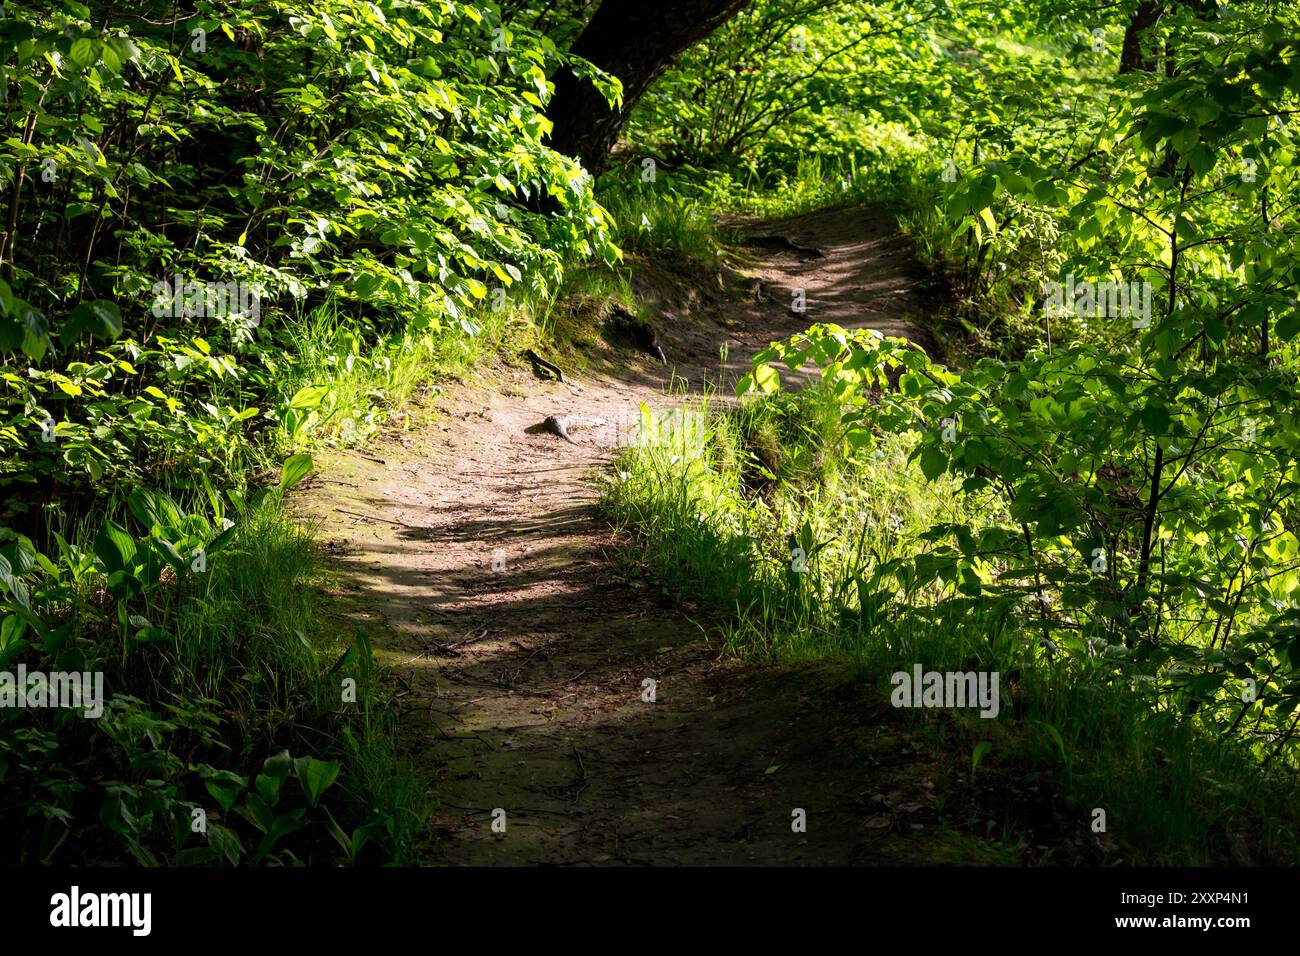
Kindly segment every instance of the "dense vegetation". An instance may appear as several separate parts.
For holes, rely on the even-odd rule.
[[[4,356],[0,422],[0,588],[5,598],[0,667],[105,672],[112,705],[98,721],[70,712],[0,712],[4,858],[28,861],[112,859],[127,853],[141,862],[354,860],[371,843],[400,858],[419,824],[417,799],[395,791],[385,736],[373,727],[364,685],[340,703],[344,678],[365,683],[362,649],[315,618],[302,586],[314,574],[308,539],[280,510],[281,494],[309,473],[313,443],[363,441],[432,370],[467,360],[477,335],[505,311],[482,308],[492,289],[541,296],[557,282],[565,256],[617,255],[582,168],[542,145],[547,74],[566,59],[547,37],[502,24],[495,10],[464,4],[248,2],[229,4],[8,4],[0,26],[5,136],[0,168],[7,198],[0,271],[0,355]],[[320,797],[339,778],[339,810]],[[541,195],[557,204],[546,214],[529,206]],[[191,811],[211,809],[205,836]]]
[[[1107,861],[1294,861],[1300,646],[1297,183],[1295,113],[1300,103],[1299,11],[1277,3],[772,0],[667,3],[653,16],[686,27],[623,35],[582,3],[226,0],[89,3],[6,3],[0,22],[0,379],[0,670],[102,672],[111,693],[103,715],[0,708],[0,859],[14,862],[327,863],[416,859],[424,786],[399,773],[365,635],[343,635],[304,589],[321,578],[309,536],[282,507],[322,444],[362,444],[416,391],[509,339],[537,337],[550,303],[581,272],[626,297],[623,254],[716,262],[719,213],[783,214],[867,200],[892,212],[952,298],[945,316],[927,316],[944,353],[822,324],[755,357],[738,404],[719,397],[675,432],[648,432],[620,465],[607,507],[661,573],[723,614],[736,652],[846,659],[872,678],[912,664],[1000,670],[1014,686],[1014,716],[962,727],[962,758],[984,771],[1048,773],[1080,821],[1098,806],[1129,821],[1122,842],[1081,849]],[[780,368],[819,367],[819,385],[782,392]],[[601,17],[645,17],[651,5],[603,0]]]
[[[1300,720],[1300,543],[1297,536],[1297,287],[1294,111],[1300,86],[1293,8],[1169,4],[1134,41],[1132,22],[1073,3],[1034,10],[868,5],[757,4],[693,52],[654,91],[631,129],[654,149],[781,199],[757,208],[805,207],[866,196],[890,202],[957,296],[947,333],[948,369],[913,345],[822,324],[757,356],[739,390],[760,395],[733,413],[712,411],[637,451],[610,503],[678,583],[734,615],[732,645],[771,654],[847,656],[881,679],[918,661],[940,670],[973,666],[1015,677],[1013,730],[976,719],[964,733],[975,760],[1051,770],[1080,818],[1097,806],[1126,821],[1124,846],[1088,850],[1102,858],[1172,862],[1295,860],[1295,739]],[[820,366],[821,384],[798,399],[779,393],[781,370]],[[1062,37],[1057,21],[1090,27]]]

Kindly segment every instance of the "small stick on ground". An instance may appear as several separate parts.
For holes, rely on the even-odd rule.
[[[818,258],[825,258],[827,253],[821,248],[804,244],[784,235],[763,234],[744,237],[744,243],[749,244],[785,248],[806,255]]]
[[[385,522],[396,526],[405,528],[410,526],[402,522],[377,516],[369,515],[355,512],[340,508],[336,508],[335,511],[341,514],[363,519]]]
[[[467,638],[446,644],[433,644],[437,651],[443,653],[448,653],[454,656],[459,653],[457,649],[462,647],[482,640],[488,635],[489,631],[487,628],[482,628],[480,632],[476,636]],[[466,633],[474,633],[471,628],[471,631]]]
[[[540,368],[554,376],[559,383],[564,383],[564,378],[562,370],[556,365],[539,356],[536,352],[531,349],[526,349],[523,354],[534,366],[535,373]]]
[[[580,749],[576,744],[573,747],[573,753],[577,760],[581,775],[581,783],[573,798],[576,802],[588,786],[588,776]]]

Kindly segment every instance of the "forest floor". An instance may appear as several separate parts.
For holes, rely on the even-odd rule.
[[[826,665],[779,665],[724,657],[704,611],[674,603],[642,572],[598,514],[599,480],[642,405],[667,411],[689,394],[729,390],[751,353],[822,320],[929,340],[911,321],[928,314],[924,274],[888,215],[858,207],[738,226],[751,239],[733,250],[730,265],[708,276],[662,263],[633,262],[635,293],[657,319],[669,365],[591,333],[565,367],[565,383],[538,380],[523,360],[506,356],[415,406],[409,431],[325,457],[297,507],[318,522],[336,584],[321,599],[342,628],[365,628],[393,676],[402,744],[439,803],[431,824],[430,864],[889,864],[1014,862],[1014,858],[940,820],[945,762],[908,730],[883,691]],[[567,414],[602,419],[606,425],[573,431],[573,445],[540,428],[546,416]],[[791,311],[795,288],[804,290],[807,312]],[[493,832],[493,812],[504,809],[505,833]],[[798,809],[806,811],[806,833],[791,828]]]

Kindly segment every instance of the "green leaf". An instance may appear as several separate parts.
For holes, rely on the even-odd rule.
[[[98,43],[90,38],[80,38],[73,41],[69,54],[71,60],[77,65],[83,68],[87,68],[95,64],[98,60]]]
[[[124,326],[119,307],[113,302],[106,300],[95,300],[81,303],[74,308],[60,333],[60,341],[66,348],[87,332],[106,341],[114,341],[121,335]]]
[[[21,327],[16,321],[10,320],[0,314],[0,354],[14,351],[21,343],[23,339],[23,331]]]
[[[760,364],[753,367],[752,381],[762,393],[766,394],[776,392],[780,387],[780,374],[768,364]]]
[[[1166,435],[1171,422],[1171,417],[1168,409],[1161,405],[1153,404],[1147,406],[1141,410],[1140,417],[1143,424],[1151,436],[1162,437]]]
[[[265,760],[263,766],[263,773],[267,776],[282,782],[286,779],[295,765],[287,749],[280,752]]]
[[[298,410],[308,410],[317,408],[328,395],[331,389],[327,386],[319,385],[317,386],[307,386],[301,389],[290,399],[289,407]]]
[[[353,641],[347,649],[331,667],[326,675],[332,675],[360,660],[363,669],[369,661],[371,650],[369,640],[363,631],[357,630]]]
[[[237,866],[244,851],[238,835],[226,827],[216,824],[209,824],[207,834],[209,845],[232,866]]]
[[[269,833],[274,825],[275,817],[270,808],[259,795],[250,792],[242,804],[238,807],[237,812],[262,833]]]
[[[1300,331],[1300,310],[1296,310],[1281,317],[1277,320],[1275,327],[1276,334],[1284,340],[1289,341],[1294,338]]]
[[[1048,735],[1056,745],[1061,755],[1062,759],[1068,763],[1068,758],[1063,739],[1058,729],[1052,724],[1045,722],[1041,722],[1041,725]]]
[[[309,454],[303,453],[289,457],[283,464],[281,473],[280,488],[282,492],[287,492],[300,483],[313,470],[313,460]]]
[[[246,779],[230,771],[212,771],[204,780],[205,788],[225,813],[229,812],[235,805],[247,784]]]
[[[105,39],[105,46],[112,49],[120,62],[136,59],[140,54],[139,49],[129,37],[120,36],[110,36]]]
[[[350,859],[354,857],[354,843],[340,827],[327,807],[322,809],[327,831],[333,837]]]
[[[934,481],[946,470],[948,462],[947,456],[938,448],[934,446],[926,446],[920,454],[920,465],[923,473],[928,481]]]
[[[331,761],[323,761],[312,758],[301,758],[294,762],[298,779],[312,808],[318,806],[322,795],[336,781],[341,768],[339,763]]]
[[[128,532],[109,519],[105,519],[93,542],[94,551],[110,575],[128,569],[137,552],[135,541]]]
[[[974,776],[979,765],[985,755],[991,750],[992,744],[987,741],[981,741],[973,748],[971,767],[972,777]]]
[[[30,610],[30,600],[26,588],[20,579],[13,573],[13,569],[8,559],[0,554],[0,584],[4,585],[11,601],[20,608]]]
[[[134,489],[127,498],[128,507],[136,518],[145,529],[150,531],[154,528],[163,525],[159,510],[157,499],[153,493],[144,489]]]
[[[284,778],[264,773],[256,776],[254,781],[258,794],[268,806],[274,806],[278,801],[282,784]]]
[[[40,361],[52,344],[49,335],[49,326],[43,314],[25,303],[18,304],[15,299],[18,331],[21,335],[21,346],[24,353],[35,361]]]
[[[236,526],[232,525],[225,529],[205,547],[206,553],[211,554],[217,553],[226,547],[234,537],[236,533]]]

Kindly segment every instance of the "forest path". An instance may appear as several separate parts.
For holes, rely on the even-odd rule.
[[[411,432],[324,459],[301,508],[318,519],[344,589],[329,602],[344,609],[344,627],[364,627],[395,674],[403,743],[438,800],[430,862],[453,864],[772,864],[923,863],[941,857],[934,785],[943,768],[899,729],[883,694],[823,667],[756,664],[721,658],[717,642],[650,583],[608,559],[614,538],[597,513],[598,484],[590,476],[608,461],[641,403],[666,410],[710,381],[733,380],[754,350],[821,320],[906,334],[906,317],[924,314],[918,269],[888,216],[859,207],[746,226],[749,235],[782,235],[822,255],[764,239],[743,247],[772,301],[758,301],[733,274],[693,283],[652,264],[638,267],[637,290],[658,315],[668,368],[630,349],[608,350],[561,383],[537,381],[524,366],[487,368],[432,400],[438,414],[420,416]],[[574,431],[575,445],[536,428],[550,414],[604,418],[606,426]],[[788,309],[794,288],[805,289],[806,314]],[[792,832],[794,810],[807,814],[807,833]],[[492,830],[495,809],[505,810],[505,833]],[[643,700],[647,680],[655,681],[655,701]]]

